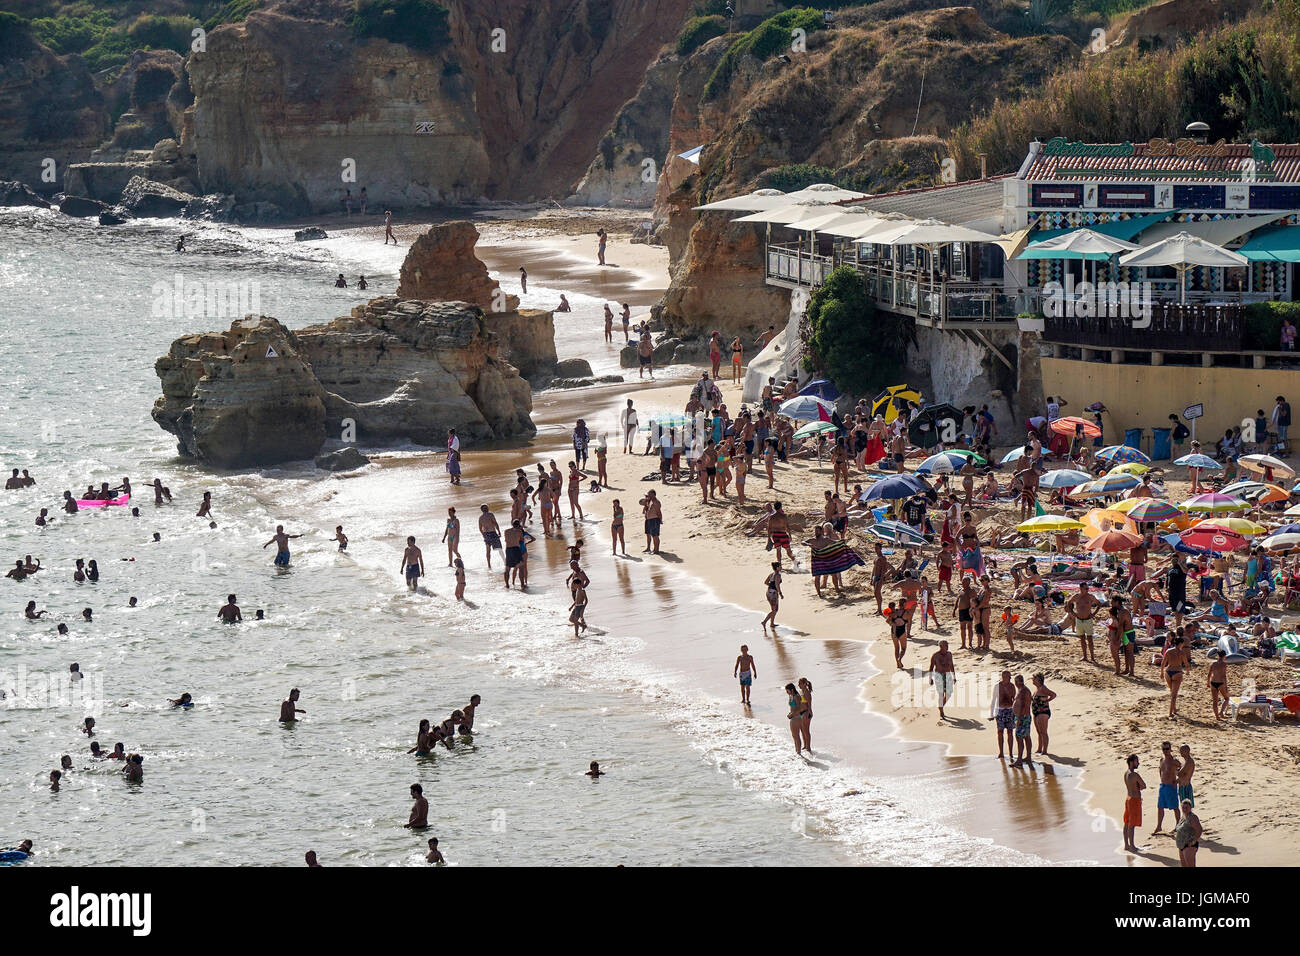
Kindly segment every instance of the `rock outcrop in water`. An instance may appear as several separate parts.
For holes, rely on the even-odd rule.
[[[498,283],[475,253],[475,246],[479,238],[478,229],[468,220],[456,220],[433,225],[412,243],[400,269],[397,295],[401,298],[469,302],[483,309],[503,312],[515,310],[519,304],[518,297],[502,293]]]
[[[376,299],[329,323],[291,331],[271,317],[250,317],[234,322],[228,331],[180,337],[155,365],[164,390],[151,411],[155,422],[178,438],[179,453],[219,467],[255,467],[315,457],[328,436],[350,437],[363,444],[410,440],[421,444],[442,445],[449,427],[469,441],[533,434],[530,387],[515,368],[498,357],[499,343],[484,327],[481,310],[464,303],[406,301],[391,297]]]

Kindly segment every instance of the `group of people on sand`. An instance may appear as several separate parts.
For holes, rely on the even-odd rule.
[[[1204,829],[1199,817],[1196,813],[1192,779],[1196,769],[1196,763],[1187,744],[1181,744],[1175,757],[1171,741],[1164,741],[1161,746],[1161,758],[1158,765],[1159,783],[1157,799],[1157,822],[1151,836],[1168,833],[1173,837],[1182,867],[1194,867]],[[1140,757],[1132,753],[1126,759],[1126,769],[1123,779],[1125,790],[1123,818],[1124,849],[1135,854],[1142,853],[1146,848],[1136,845],[1136,831],[1142,826],[1143,792],[1148,787],[1139,772]],[[1166,810],[1172,813],[1174,823],[1172,831],[1163,831]]]

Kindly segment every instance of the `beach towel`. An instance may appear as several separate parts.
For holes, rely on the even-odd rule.
[[[844,541],[837,539],[822,547],[810,547],[812,558],[812,573],[817,576],[840,574],[854,566],[865,565],[864,560]]]

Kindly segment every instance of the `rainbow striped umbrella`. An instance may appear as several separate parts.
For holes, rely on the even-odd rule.
[[[1189,512],[1202,512],[1214,514],[1223,514],[1239,510],[1246,510],[1249,506],[1247,502],[1235,497],[1215,492],[1210,492],[1190,497],[1178,505],[1183,510]]]
[[[1107,475],[1075,488],[1071,493],[1071,497],[1076,498],[1098,497],[1117,494],[1122,491],[1130,489],[1140,484],[1140,480],[1131,475],[1123,474]]]
[[[1183,513],[1174,505],[1168,502],[1152,498],[1138,498],[1125,501],[1116,505],[1115,509],[1127,514],[1129,518],[1139,523],[1154,522],[1159,523],[1179,516]]]

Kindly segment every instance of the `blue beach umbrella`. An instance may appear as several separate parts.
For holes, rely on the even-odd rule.
[[[1135,462],[1145,464],[1150,463],[1150,458],[1138,449],[1125,445],[1112,445],[1099,450],[1095,457],[1101,460],[1117,463]]]
[[[859,501],[865,503],[876,500],[896,500],[910,497],[918,492],[932,494],[933,492],[923,479],[911,474],[901,474],[878,480],[860,496]]]
[[[1193,453],[1181,457],[1173,461],[1172,464],[1183,467],[1216,470],[1223,470],[1223,466],[1212,458],[1203,454],[1197,453]]]
[[[953,473],[959,471],[966,463],[966,457],[949,452],[942,452],[926,459],[916,468],[916,472],[924,474]]]
[[[1092,476],[1085,472],[1074,469],[1058,469],[1047,472],[1039,478],[1039,486],[1056,489],[1079,486],[1092,480]]]
[[[1008,464],[1021,458],[1026,452],[1025,446],[1020,446],[1007,453],[1000,461],[1000,464]]]
[[[911,527],[901,522],[887,520],[878,522],[867,527],[866,530],[876,536],[895,543],[905,545],[922,545],[926,543],[924,536]]]

